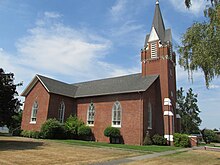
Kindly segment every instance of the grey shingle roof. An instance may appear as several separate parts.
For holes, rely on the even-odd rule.
[[[70,97],[73,97],[74,96],[77,89],[78,88],[74,86],[70,84],[69,84],[59,81],[40,75],[37,75],[38,78],[39,76],[39,78],[43,83],[50,93],[53,93],[63,95]]]
[[[23,92],[21,95],[23,96],[27,96],[28,94],[37,82],[39,80],[43,85],[49,93],[53,93],[70,97],[77,98],[95,96],[107,95],[125,93],[139,92],[146,91],[154,82],[158,77],[158,75],[155,75],[142,77],[141,73],[137,74],[134,74],[125,76],[110,78],[79,83],[71,84],[69,84],[49,78],[44,76],[38,75],[36,75],[34,79],[32,81]]]
[[[76,98],[79,97],[93,96],[104,95],[112,94],[127,93],[142,91],[146,91],[153,83],[158,77],[158,75],[156,75],[141,77],[143,76],[139,73],[140,74],[135,74],[124,76],[112,78],[105,79],[92,81],[88,82],[78,83],[72,85],[79,87],[78,88],[76,92],[75,95]]]
[[[159,5],[159,3],[157,3],[156,6],[155,10],[154,17],[152,25],[152,27],[154,27],[162,43],[164,42],[165,34],[165,28],[161,12]]]

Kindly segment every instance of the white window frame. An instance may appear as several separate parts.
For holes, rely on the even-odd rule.
[[[157,42],[152,42],[151,45],[151,58],[157,58],[158,57],[157,54]]]
[[[92,126],[94,126],[94,122],[95,112],[95,107],[93,102],[91,102],[88,108],[87,113],[87,125]]]
[[[38,102],[36,101],[35,100],[32,107],[31,116],[30,123],[32,124],[36,124],[37,118],[38,106]]]
[[[61,101],[60,104],[58,111],[58,119],[60,122],[61,123],[65,122],[64,121],[65,109],[65,105],[64,101]]]
[[[147,121],[148,125],[148,129],[152,129],[152,107],[150,101],[148,104],[148,109],[147,110],[148,114]]]
[[[116,101],[113,106],[112,109],[112,127],[121,127],[122,112],[122,107],[119,101]]]

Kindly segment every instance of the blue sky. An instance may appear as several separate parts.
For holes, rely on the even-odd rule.
[[[15,72],[15,82],[24,82],[24,86],[17,89],[20,94],[36,74],[41,74],[66,82],[71,83],[104,78],[140,72],[141,68],[140,57],[140,51],[144,43],[145,35],[150,32],[154,12],[155,4],[155,0],[67,0],[63,1],[57,0],[0,0],[0,67],[4,68],[6,72]],[[184,87],[185,91],[191,87],[198,95],[199,107],[202,112],[200,116],[203,120],[201,128],[220,128],[219,122],[220,116],[220,79],[215,79],[212,83],[209,90],[205,88],[204,77],[201,71],[194,73],[193,83],[188,81],[187,72],[177,66],[177,87]],[[160,6],[163,16],[166,28],[172,28],[173,44],[176,47],[180,42],[181,36],[185,31],[193,22],[204,20],[203,11],[205,5],[205,0],[194,0],[191,10],[186,9],[183,3],[184,0],[160,0]]]

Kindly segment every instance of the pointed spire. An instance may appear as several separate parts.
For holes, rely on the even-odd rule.
[[[154,16],[152,27],[154,27],[158,35],[160,40],[162,41],[160,42],[164,42],[165,32],[165,28],[161,12],[159,5],[159,0],[156,0],[156,4]]]

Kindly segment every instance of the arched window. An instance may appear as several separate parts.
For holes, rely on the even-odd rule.
[[[121,126],[121,118],[122,110],[121,105],[119,101],[116,101],[113,106],[112,111],[112,126],[119,127]]]
[[[36,123],[37,115],[38,108],[38,104],[37,101],[35,101],[32,107],[31,118],[31,123]]]
[[[58,118],[61,123],[65,122],[64,121],[65,108],[65,104],[64,101],[61,101],[58,111],[59,114]]]
[[[152,129],[152,109],[150,101],[148,104],[148,129]]]
[[[93,103],[91,102],[88,108],[87,115],[87,124],[90,125],[94,125],[94,119],[95,111],[95,107]]]

